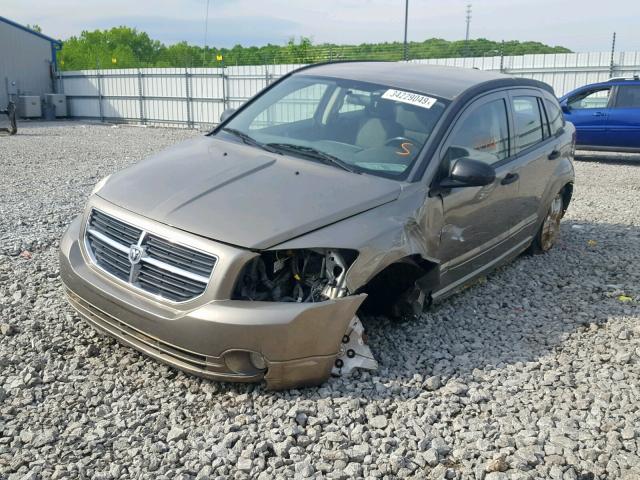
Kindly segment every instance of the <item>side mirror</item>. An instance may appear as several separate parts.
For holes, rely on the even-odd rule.
[[[440,182],[439,187],[444,188],[473,187],[489,185],[495,181],[496,175],[495,169],[491,166],[483,162],[466,157],[453,160],[449,175]]]
[[[230,108],[228,108],[223,111],[220,117],[220,121],[221,123],[225,121],[236,112],[236,109]]]
[[[568,99],[564,99],[560,104],[561,108],[564,113],[569,113],[571,109],[570,108],[568,104]]]

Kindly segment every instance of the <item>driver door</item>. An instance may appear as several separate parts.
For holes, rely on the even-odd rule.
[[[517,201],[519,176],[511,156],[509,126],[508,96],[501,92],[481,97],[466,108],[454,125],[440,151],[441,163],[438,181],[447,176],[453,163],[462,156],[488,163],[496,170],[496,178],[493,183],[480,187],[461,187],[441,190],[439,194],[442,204],[443,219],[438,256],[441,261],[441,286],[453,288],[483,270],[490,267],[507,254],[513,247],[511,239],[511,229],[518,215]]]
[[[610,112],[609,101],[611,86],[588,88],[577,93],[568,98],[564,108],[566,120],[571,121],[576,128],[577,140],[577,145],[592,146],[606,146],[610,144],[610,139],[607,133],[607,120]]]

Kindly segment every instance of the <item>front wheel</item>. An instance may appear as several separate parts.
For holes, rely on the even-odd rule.
[[[534,254],[538,254],[545,253],[551,249],[555,244],[559,236],[560,230],[560,222],[564,213],[564,207],[562,191],[560,191],[554,198],[550,206],[546,216],[541,226],[533,240],[529,251]]]

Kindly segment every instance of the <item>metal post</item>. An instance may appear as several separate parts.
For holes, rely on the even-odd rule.
[[[228,88],[227,84],[228,80],[228,77],[226,73],[226,66],[222,66],[222,95],[223,111],[227,109],[228,107],[228,100],[227,96]]]
[[[139,111],[140,123],[144,125],[145,124],[144,113],[143,87],[143,84],[142,73],[140,69],[138,69],[138,85],[139,107]]]
[[[102,75],[99,68],[100,66],[99,61],[100,60],[96,59],[96,71],[97,75],[98,93],[99,113],[101,122],[104,122],[104,117],[102,97]]]
[[[503,73],[504,73],[504,41],[503,39],[501,43],[500,54],[500,72]]]
[[[611,51],[610,66],[609,73],[609,77],[612,78],[614,77],[615,63],[614,64],[615,48],[616,36],[616,32],[614,32],[613,35],[612,40]]]
[[[267,125],[271,125],[272,117],[272,109],[267,107],[266,112],[267,120]],[[267,69],[266,62],[265,63],[265,76],[266,86],[270,85],[269,84],[269,74]]]
[[[191,96],[190,79],[190,75],[187,68],[185,66],[185,86],[187,113],[187,125],[189,128],[193,128],[193,122],[191,108]]]
[[[403,55],[404,61],[408,61],[408,8],[408,4],[409,0],[405,0],[405,14],[404,35],[404,50]]]

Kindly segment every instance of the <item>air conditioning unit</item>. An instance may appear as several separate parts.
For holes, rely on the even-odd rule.
[[[45,94],[45,103],[55,107],[55,117],[67,117],[67,108],[66,95],[62,94]]]
[[[18,101],[18,115],[23,118],[38,118],[42,116],[41,100],[39,96],[19,96]]]

